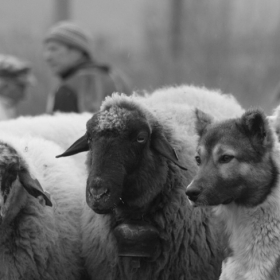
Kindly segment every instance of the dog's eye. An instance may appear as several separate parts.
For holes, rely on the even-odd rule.
[[[222,155],[219,160],[220,163],[227,163],[231,161],[234,157],[235,156],[229,155]]]
[[[201,158],[199,156],[195,156],[195,159],[198,166],[201,164]]]

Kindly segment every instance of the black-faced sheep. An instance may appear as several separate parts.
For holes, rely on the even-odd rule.
[[[86,197],[89,207],[83,212],[83,256],[86,261],[86,267],[92,279],[140,279],[169,279],[210,280],[218,279],[223,258],[222,243],[218,224],[208,209],[193,210],[184,194],[185,188],[195,175],[197,168],[193,161],[197,137],[194,131],[194,108],[176,101],[176,95],[172,101],[163,102],[164,98],[156,98],[152,95],[144,97],[120,95],[116,94],[105,100],[100,110],[88,121],[86,134],[74,143],[62,156],[66,156],[89,150],[87,164],[89,173],[87,182]],[[243,111],[239,104],[233,99],[224,98],[224,102],[230,102],[232,109],[228,114],[237,114]],[[211,108],[217,111],[222,104],[217,104]],[[218,95],[218,93],[205,91],[205,94]]]
[[[1,135],[0,146],[0,180],[1,184],[0,193],[0,280],[19,280],[23,279],[34,280],[76,280],[82,277],[81,249],[80,220],[86,177],[81,174],[73,162],[57,162],[54,155],[62,149],[51,141],[29,137],[20,137]]]

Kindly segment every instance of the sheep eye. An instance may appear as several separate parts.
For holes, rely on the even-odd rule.
[[[200,156],[195,156],[195,159],[198,166],[201,164],[201,160]]]
[[[220,163],[229,163],[234,157],[235,156],[229,155],[222,155],[219,160]]]
[[[137,137],[137,142],[142,144],[146,142],[147,141],[147,137],[148,137],[147,133],[139,133]]]

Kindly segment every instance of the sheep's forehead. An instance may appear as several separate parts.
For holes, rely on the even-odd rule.
[[[113,129],[121,132],[122,131],[126,128],[129,120],[131,120],[132,113],[133,112],[124,108],[116,107],[112,107],[108,109],[108,110],[100,112],[97,117],[97,125],[95,126],[95,130],[100,131],[109,130],[113,130]]]

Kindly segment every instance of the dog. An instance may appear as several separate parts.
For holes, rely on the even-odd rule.
[[[264,113],[257,109],[246,111],[240,118],[230,119],[220,122],[215,122],[212,117],[196,109],[196,130],[199,137],[195,159],[198,166],[198,172],[186,190],[190,203],[195,207],[212,206],[214,213],[224,221],[226,230],[229,235],[229,242],[232,253],[223,263],[220,280],[280,280],[280,183],[279,179],[280,161],[280,149],[276,134]]]

